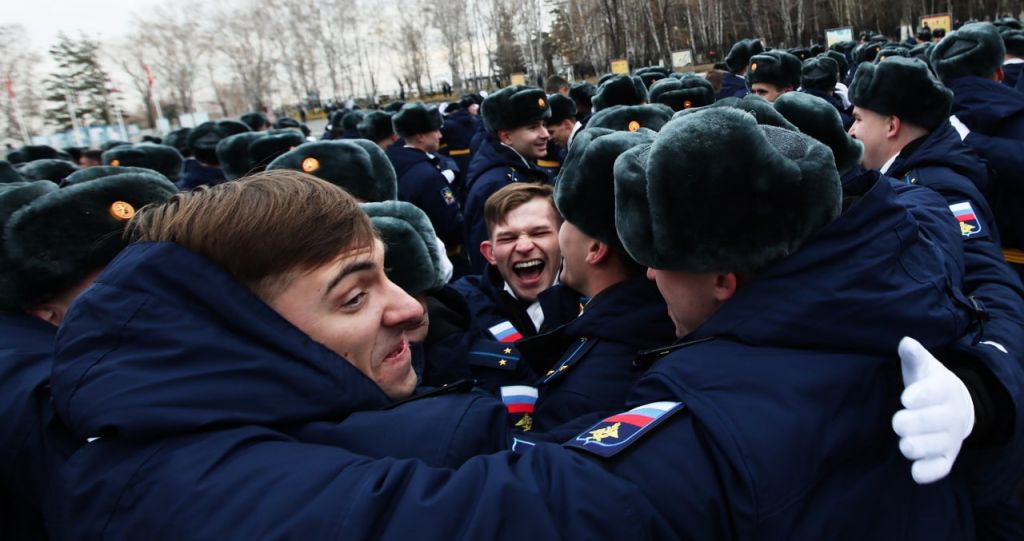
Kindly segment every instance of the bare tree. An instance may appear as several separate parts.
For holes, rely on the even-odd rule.
[[[144,18],[137,18],[138,38],[148,51],[146,57],[160,86],[157,92],[168,93],[180,112],[185,113],[195,111],[195,96],[197,80],[200,73],[201,60],[207,50],[198,39],[199,22],[206,14],[200,3],[189,3],[176,10],[163,6],[157,6]]]
[[[25,134],[34,134],[41,125],[41,97],[38,93],[36,82],[39,79],[34,67],[40,62],[40,55],[27,47],[28,40],[27,33],[21,25],[6,25],[0,25],[0,79],[4,83],[0,90],[0,101],[3,105],[4,113],[0,120],[0,136],[18,139],[22,139]]]

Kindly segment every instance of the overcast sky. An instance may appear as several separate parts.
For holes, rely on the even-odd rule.
[[[5,24],[20,24],[28,31],[31,48],[43,52],[54,43],[59,32],[75,35],[81,30],[91,37],[105,40],[122,35],[131,30],[133,14],[144,14],[149,7],[162,3],[155,0],[44,0],[3,0],[2,15],[0,21]]]

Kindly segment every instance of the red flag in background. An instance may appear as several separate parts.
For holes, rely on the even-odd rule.
[[[15,93],[13,87],[13,83],[9,72],[5,77],[5,86],[7,90],[8,95],[11,100],[15,99]]]

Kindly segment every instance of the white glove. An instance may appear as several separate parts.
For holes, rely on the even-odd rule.
[[[967,137],[971,130],[964,124],[954,114],[948,118],[951,125],[952,125],[959,135],[962,141]]]
[[[971,433],[975,420],[973,403],[969,392],[963,382],[943,365],[917,341],[909,337],[904,337],[899,344],[898,352],[902,362],[902,371],[905,389],[901,396],[901,401],[905,408],[894,415],[892,423],[893,429],[900,437],[900,450],[907,459],[913,461],[912,476],[919,485],[939,481],[949,473],[965,438]]]
[[[435,237],[437,249],[440,255],[439,260],[443,277],[444,283],[448,283],[451,279],[453,275],[453,265],[447,256],[447,250],[445,244],[439,238]]]

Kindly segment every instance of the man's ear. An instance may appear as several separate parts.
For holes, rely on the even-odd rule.
[[[736,273],[730,272],[723,274],[717,274],[715,278],[714,287],[714,297],[717,302],[722,303],[733,297],[738,289],[738,279]]]
[[[898,116],[891,115],[887,117],[888,120],[886,136],[889,139],[894,139],[899,136],[902,127],[902,123]]]
[[[60,306],[53,303],[45,303],[27,310],[29,314],[55,326],[59,326],[63,320],[64,310]]]
[[[496,264],[496,260],[493,253],[493,245],[490,240],[482,241],[479,248],[482,255],[489,264],[494,265]]]
[[[499,142],[507,145],[511,145],[512,141],[509,135],[511,131],[505,130],[498,130],[497,135]]]
[[[611,252],[609,245],[594,239],[589,239],[587,246],[587,254],[585,259],[588,264],[593,265],[597,265],[607,260]]]

